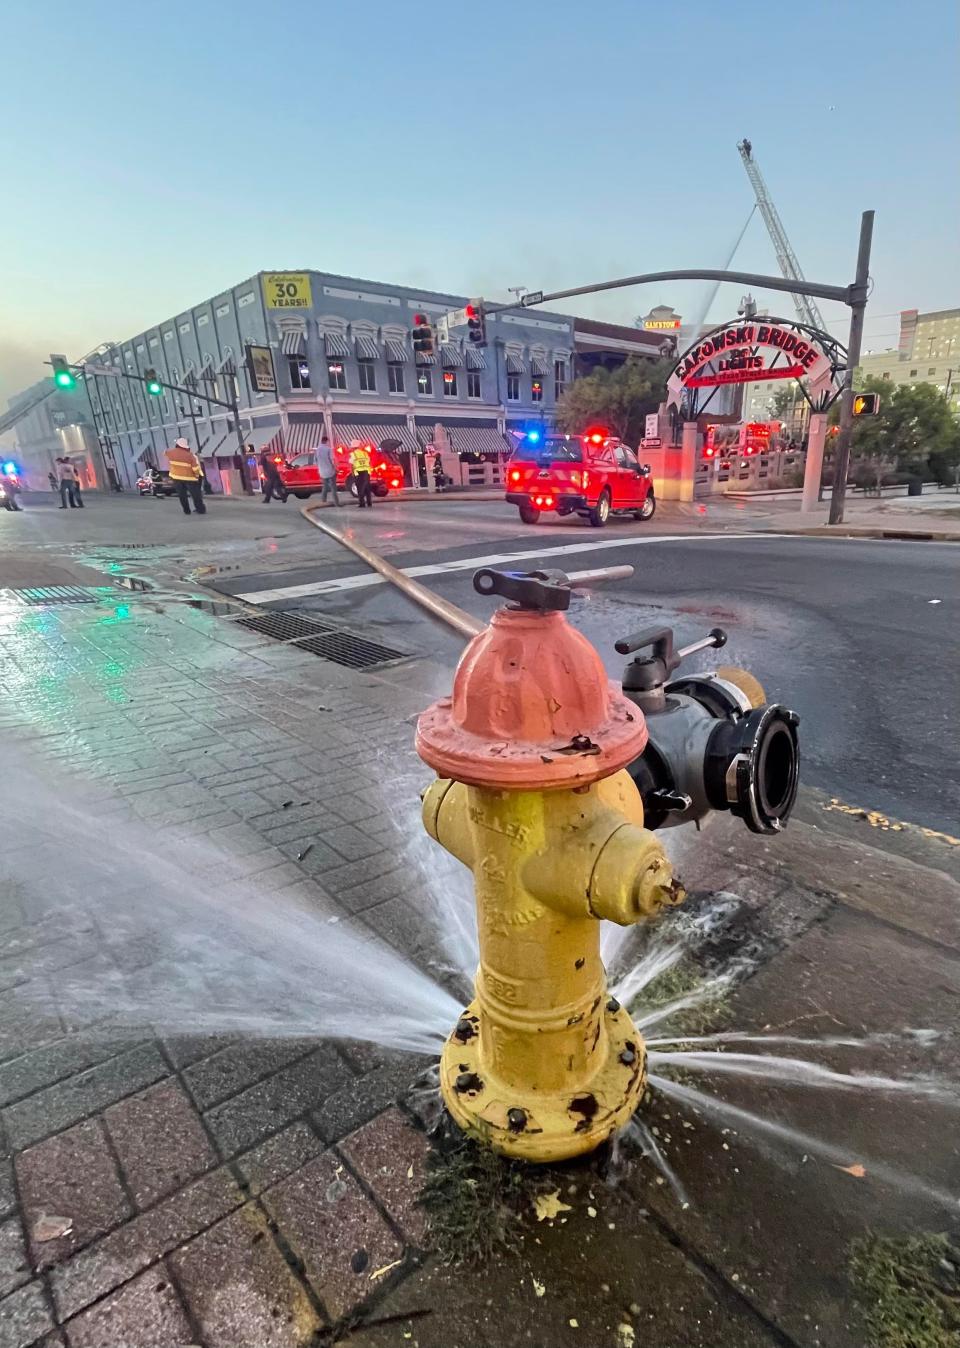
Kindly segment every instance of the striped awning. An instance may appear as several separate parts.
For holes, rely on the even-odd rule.
[[[376,360],[379,354],[375,339],[366,335],[356,335],[354,340],[357,359],[362,360]]]
[[[233,354],[228,351],[223,357],[219,367],[219,371],[224,374],[230,376],[236,376],[237,372],[235,361]]]
[[[416,442],[405,424],[399,425],[385,423],[373,424],[358,424],[340,423],[334,425],[333,444],[348,447],[354,439],[379,447],[384,440],[397,440],[404,449],[416,448]]]
[[[317,446],[325,429],[323,419],[313,421],[290,423],[285,432],[278,432],[264,448],[269,452],[283,452],[288,458]]]
[[[530,366],[531,373],[535,376],[544,377],[547,375],[546,359],[543,355],[531,355]]]
[[[386,358],[389,363],[405,363],[408,358],[408,350],[402,341],[396,341],[388,339],[385,342]]]
[[[506,358],[506,372],[509,374],[521,374],[525,373],[525,365],[523,359],[519,356],[513,353],[507,353]]]
[[[331,358],[339,358],[343,359],[349,357],[350,352],[346,337],[338,333],[326,332],[323,336],[326,357]]]
[[[482,350],[472,346],[468,346],[466,350],[466,361],[467,369],[473,371],[479,371],[488,369],[484,353]]]
[[[196,389],[198,381],[196,372],[192,368],[185,371],[183,378],[183,386],[191,390]]]
[[[463,453],[472,453],[504,457],[513,452],[513,445],[508,443],[502,435],[493,427],[454,427],[447,430],[456,451]]]
[[[305,353],[305,333],[301,330],[286,330],[281,333],[281,352],[287,356],[298,356]]]
[[[459,347],[452,343],[442,343],[440,349],[442,366],[446,369],[462,368],[463,364],[463,356]]]
[[[437,362],[435,354],[431,354],[426,352],[418,351],[415,354],[415,362],[417,366],[435,366]]]
[[[216,378],[216,372],[214,368],[213,359],[209,358],[203,365],[200,371],[200,379],[206,382],[214,382]]]

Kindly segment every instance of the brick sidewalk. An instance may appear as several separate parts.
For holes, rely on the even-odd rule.
[[[109,1005],[82,1009],[62,998],[65,986],[143,985],[165,970],[142,933],[104,931],[103,914],[71,893],[52,827],[44,853],[18,829],[7,850],[14,873],[37,883],[3,885],[0,913],[0,1102],[4,1144],[0,1194],[0,1346],[69,1342],[70,1348],[112,1344],[292,1345],[307,1342],[315,1330],[348,1320],[417,1265],[423,1216],[413,1204],[425,1142],[393,1104],[419,1070],[423,1060],[366,1046],[244,1036],[161,1036],[112,1022]],[[183,605],[118,598],[110,603],[32,608],[6,601],[0,610],[2,725],[6,750],[44,759],[90,782],[106,850],[120,821],[135,822],[173,847],[199,842],[216,850],[226,876],[290,903],[345,915],[388,941],[416,944],[419,936],[401,897],[413,881],[402,835],[417,807],[415,786],[399,820],[385,815],[378,761],[410,759],[410,727],[400,719],[421,701],[392,683],[346,671]],[[70,1219],[68,1233],[49,1238],[58,1216]]]

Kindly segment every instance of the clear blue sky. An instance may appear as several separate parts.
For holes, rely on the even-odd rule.
[[[7,1],[0,26],[5,62],[0,88],[4,204],[0,211],[0,399],[45,372],[41,362],[52,348],[76,356],[104,339],[121,340],[261,268],[316,268],[499,298],[510,284],[549,289],[657,268],[722,265],[753,201],[735,143],[748,134],[807,277],[839,284],[852,278],[860,210],[877,210],[868,347],[893,343],[898,309],[960,306],[958,263],[957,9],[954,0],[893,0],[655,4],[650,0],[497,0],[455,5],[205,0],[142,4]],[[561,308],[624,322],[660,301],[692,317],[707,301],[705,285],[621,291]],[[755,216],[736,260],[747,269],[776,272],[772,248]],[[710,311],[719,320],[736,309],[740,287],[725,287]]]

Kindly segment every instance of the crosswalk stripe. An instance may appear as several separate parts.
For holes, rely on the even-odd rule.
[[[553,558],[578,553],[675,542],[694,542],[782,538],[795,535],[763,533],[658,535],[645,538],[636,537],[572,543],[552,548],[535,548],[401,568],[405,575],[415,578],[453,573],[541,558]],[[251,603],[266,603],[365,588],[386,583],[386,578],[372,571],[351,576],[239,593],[236,597]]]

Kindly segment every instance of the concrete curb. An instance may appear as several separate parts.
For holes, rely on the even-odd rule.
[[[834,538],[839,537],[907,541],[931,541],[960,543],[960,533],[946,531],[901,529],[892,528],[886,529],[876,526],[837,526],[823,525],[796,529],[786,528],[765,528],[753,532],[778,534],[782,536],[800,536]]]

